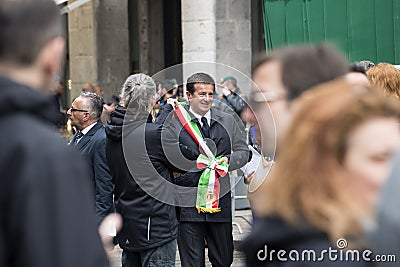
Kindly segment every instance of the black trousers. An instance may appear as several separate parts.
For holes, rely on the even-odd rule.
[[[138,252],[134,252],[123,250],[121,259],[123,267],[175,267],[176,255],[176,239],[175,239],[159,247]]]
[[[207,241],[208,247],[208,257],[213,267],[226,267],[231,265],[233,261],[233,247],[232,224],[231,222],[180,222],[178,242],[179,253],[182,267],[198,267],[205,266],[205,241]]]

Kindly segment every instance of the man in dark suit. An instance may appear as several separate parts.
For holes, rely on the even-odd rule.
[[[104,127],[100,120],[103,107],[103,99],[98,94],[87,92],[82,92],[73,102],[67,113],[70,117],[71,125],[76,127],[78,131],[71,140],[70,145],[75,146],[86,159],[89,165],[94,189],[95,189],[96,212],[99,224],[103,218],[114,210],[113,203],[113,185],[106,157],[106,136]]]
[[[176,184],[187,189],[179,189],[181,198],[179,201],[181,206],[179,219],[180,223],[178,242],[180,257],[182,266],[205,266],[205,240],[207,241],[209,258],[213,266],[231,266],[233,259],[233,248],[230,180],[229,175],[218,178],[220,184],[219,207],[221,212],[211,213],[201,213],[196,208],[196,194],[190,194],[186,192],[196,192],[196,190],[189,190],[198,187],[200,177],[203,171],[194,167],[175,180]],[[196,73],[187,79],[187,96],[190,103],[189,112],[192,122],[196,122],[204,138],[215,157],[220,157],[216,164],[229,163],[229,171],[235,170],[246,164],[249,158],[249,150],[246,144],[244,126],[230,114],[221,111],[212,107],[215,88],[215,83],[212,77],[204,73]],[[200,155],[200,149],[195,141],[176,119],[167,119],[163,125],[173,131],[181,146],[190,148],[196,155]],[[180,160],[173,164],[180,166]],[[167,105],[166,109],[171,109],[171,105]]]

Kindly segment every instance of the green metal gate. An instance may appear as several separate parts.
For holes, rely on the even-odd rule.
[[[333,44],[345,53],[350,61],[356,61],[366,59],[376,62],[386,62],[394,64],[400,64],[400,0],[263,0],[264,27],[266,39],[266,51],[288,44],[311,43],[326,41]]]

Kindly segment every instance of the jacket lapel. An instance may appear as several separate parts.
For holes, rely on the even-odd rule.
[[[220,119],[223,115],[218,111],[220,110],[213,108],[211,108],[211,116],[210,129],[214,123],[220,121]]]
[[[103,126],[101,122],[102,121],[98,121],[89,131],[87,134],[85,134],[76,146],[76,148],[80,151],[82,151],[84,148],[89,142],[94,134]]]

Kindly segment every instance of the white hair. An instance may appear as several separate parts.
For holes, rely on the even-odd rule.
[[[130,108],[134,109],[139,112],[149,111],[153,104],[153,100],[156,94],[156,85],[151,77],[142,73],[129,76],[122,87],[120,97],[121,98],[120,105],[126,108]]]

